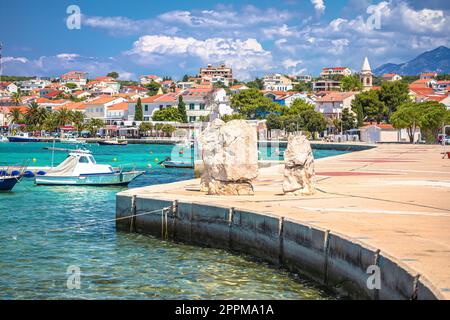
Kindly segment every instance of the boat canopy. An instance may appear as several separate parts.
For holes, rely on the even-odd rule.
[[[46,175],[47,176],[72,176],[75,174],[73,174],[75,170],[78,163],[78,159],[77,157],[73,155],[69,155],[63,162],[56,167],[50,170]]]
[[[47,176],[56,176],[63,177],[76,176],[88,174],[98,174],[113,173],[114,171],[112,167],[108,165],[98,165],[90,152],[82,150],[76,150],[78,151],[71,152],[65,160],[60,164],[56,167],[48,171]]]

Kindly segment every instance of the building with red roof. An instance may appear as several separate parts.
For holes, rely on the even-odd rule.
[[[340,118],[341,115],[344,109],[349,109],[351,112],[351,106],[352,102],[355,98],[356,92],[330,92],[316,99],[316,111],[320,112],[326,116],[332,118]]]
[[[98,119],[107,120],[107,114],[108,108],[112,106],[126,101],[126,99],[121,97],[114,97],[106,95],[103,95],[89,101],[86,101],[85,114],[87,118],[94,118]]]
[[[347,67],[326,67],[324,68],[323,68],[321,73],[320,74],[321,77],[330,78],[333,76],[337,75],[344,76],[348,76],[352,74],[351,70]]]
[[[163,81],[163,78],[156,75],[141,75],[139,78],[141,85],[145,85],[143,86],[150,84],[151,82],[155,82],[159,83]]]
[[[60,77],[61,81],[61,83],[65,84],[70,83],[76,84],[79,88],[80,87],[87,84],[88,74],[87,72],[77,71],[70,71]]]
[[[427,72],[429,73],[424,73],[420,74],[420,79],[422,80],[426,80],[435,79],[437,77],[437,73],[435,72]]]
[[[382,76],[383,80],[392,82],[393,81],[398,81],[402,80],[402,77],[399,75],[395,73],[387,73]]]

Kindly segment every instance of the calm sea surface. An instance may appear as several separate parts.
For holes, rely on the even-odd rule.
[[[32,179],[25,179],[10,192],[0,194],[0,299],[212,299],[332,299],[330,295],[307,280],[246,256],[235,255],[222,250],[209,249],[170,243],[142,235],[115,233],[115,194],[125,188],[113,187],[57,187],[35,186]],[[172,182],[193,178],[193,171],[184,169],[165,169],[156,164],[172,154],[179,155],[179,150],[172,151],[173,147],[166,145],[130,145],[122,147],[89,145],[98,163],[107,163],[116,166],[134,167],[147,171],[144,175],[133,181],[129,188]],[[53,145],[50,143],[0,143],[0,166],[18,164],[28,160],[30,166],[49,166],[52,161],[52,152],[42,149]],[[70,266],[81,268],[81,290],[71,290],[67,288],[67,271]],[[340,154],[344,152],[320,150],[314,153],[316,158]],[[55,165],[61,162],[68,154],[55,151],[54,158]],[[105,223],[91,227],[82,226],[95,221],[105,221]],[[55,232],[50,230],[80,226],[66,231]],[[61,148],[74,148],[69,145],[55,144]],[[262,158],[269,159],[272,155],[264,153]],[[183,157],[189,158],[187,149]]]

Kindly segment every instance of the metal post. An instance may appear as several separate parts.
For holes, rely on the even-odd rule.
[[[132,204],[131,202],[132,210],[132,216],[130,222],[130,233],[134,233],[136,228],[135,229],[136,216],[137,210],[137,206],[136,201],[137,197],[138,196],[134,195],[132,197]]]
[[[325,234],[324,235],[324,242],[323,246],[324,256],[324,278],[323,282],[326,286],[328,283],[328,262],[329,248],[329,244],[330,230],[326,230]]]

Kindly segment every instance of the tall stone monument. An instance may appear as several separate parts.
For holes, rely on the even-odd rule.
[[[285,164],[283,187],[284,194],[299,195],[311,195],[315,193],[315,180],[314,159],[310,143],[304,135],[290,135],[288,139],[288,145],[284,154]]]
[[[254,195],[253,180],[258,176],[257,133],[255,127],[242,120],[234,120],[226,123],[219,119],[215,119],[199,136],[198,141],[200,156],[203,161],[203,172],[201,178],[201,190],[206,192],[211,195]]]

